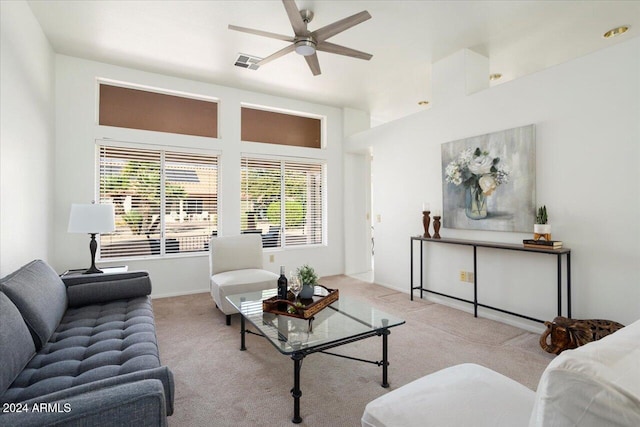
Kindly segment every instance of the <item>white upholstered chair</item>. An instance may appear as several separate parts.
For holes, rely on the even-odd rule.
[[[527,427],[640,427],[640,319],[612,334],[573,350],[565,350],[551,362],[543,373],[536,392],[488,368],[473,364],[456,365],[415,380],[372,401],[366,406],[361,422],[362,427],[454,427],[463,426],[486,427]]]
[[[230,325],[231,315],[238,312],[224,297],[235,294],[277,288],[278,275],[272,272],[263,269],[263,258],[262,239],[260,234],[241,234],[243,235],[218,237],[214,236],[210,239],[209,246],[210,276],[210,292],[216,305],[226,316],[226,324]]]

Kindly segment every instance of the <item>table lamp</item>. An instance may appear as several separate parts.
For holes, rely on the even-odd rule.
[[[111,232],[115,230],[115,219],[114,206],[111,204],[72,204],[70,214],[68,228],[68,232],[73,233],[86,233],[91,235],[90,245],[91,261],[91,267],[83,273],[85,274],[96,273],[103,273],[95,266],[95,256],[97,248],[97,243],[95,238],[96,234]]]

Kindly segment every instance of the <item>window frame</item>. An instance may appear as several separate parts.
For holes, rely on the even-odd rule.
[[[101,237],[97,238],[98,243],[97,260],[103,262],[131,261],[149,259],[182,258],[208,256],[208,250],[206,245],[204,250],[179,252],[167,252],[167,228],[166,224],[167,204],[165,189],[166,170],[165,161],[165,153],[173,153],[188,154],[216,157],[215,165],[217,169],[215,180],[215,190],[216,220],[213,226],[218,232],[220,228],[220,173],[222,153],[218,150],[212,150],[190,147],[128,142],[110,139],[95,139],[95,200],[101,200],[101,171],[100,167],[102,147],[107,147],[138,150],[153,152],[160,152],[160,194],[161,200],[159,218],[159,232],[161,241],[159,254],[152,254],[136,255],[128,254],[123,256],[103,257],[102,252]]]

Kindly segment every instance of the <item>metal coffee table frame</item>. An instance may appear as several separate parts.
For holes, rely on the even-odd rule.
[[[300,413],[300,400],[302,393],[300,386],[300,379],[302,362],[305,357],[314,353],[322,353],[342,358],[373,364],[382,367],[382,380],[381,385],[385,388],[389,387],[388,378],[388,337],[391,327],[398,326],[406,322],[389,315],[394,320],[391,324],[388,319],[382,318],[379,328],[333,306],[339,304],[335,303],[322,310],[332,310],[357,322],[371,329],[369,331],[361,332],[335,339],[309,347],[293,347],[291,351],[284,351],[263,333],[254,332],[246,328],[246,319],[257,329],[261,330],[261,325],[256,325],[251,316],[247,316],[239,306],[237,299],[234,302],[234,297],[238,297],[241,303],[247,301],[246,297],[233,295],[226,298],[237,308],[241,315],[241,340],[240,351],[246,351],[246,334],[258,335],[266,338],[283,354],[289,354],[294,363],[294,383],[291,393],[294,400],[294,413],[292,422],[297,424],[303,422]],[[339,354],[327,351],[334,348],[375,336],[382,336],[382,360],[368,360]],[[261,299],[265,299],[273,295],[268,293]],[[262,319],[262,316],[257,316],[254,310],[253,317]],[[279,340],[286,340],[286,337],[278,336]],[[309,327],[311,327],[313,319],[309,319]],[[378,311],[378,315],[383,313]],[[274,315],[277,320],[278,316]]]

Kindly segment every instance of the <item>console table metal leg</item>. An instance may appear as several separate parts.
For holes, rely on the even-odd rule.
[[[571,272],[570,257],[570,253],[566,253],[567,271],[567,317],[571,318]]]
[[[474,317],[478,317],[478,308],[477,287],[477,247],[473,245],[473,259],[474,281]]]
[[[423,263],[424,265],[423,258],[423,242],[419,240],[420,248],[420,298],[422,301],[423,297],[423,289],[424,285],[423,278]]]
[[[389,388],[388,377],[388,364],[389,366],[388,357],[388,336],[391,332],[386,328],[382,330],[382,371],[383,369],[382,378],[382,384],[381,384],[383,388]]]
[[[410,300],[413,301],[413,291],[414,277],[414,273],[413,250],[414,242],[411,238],[410,241],[410,291]]]
[[[561,286],[562,276],[561,272],[562,268],[561,256],[559,253],[557,256],[557,306],[558,316],[562,316],[562,290]]]
[[[302,419],[300,415],[300,398],[302,394],[300,387],[300,376],[302,361],[305,355],[301,353],[294,353],[291,357],[294,362],[294,386],[291,392],[294,399],[294,415],[291,422],[298,424],[302,422]]]

